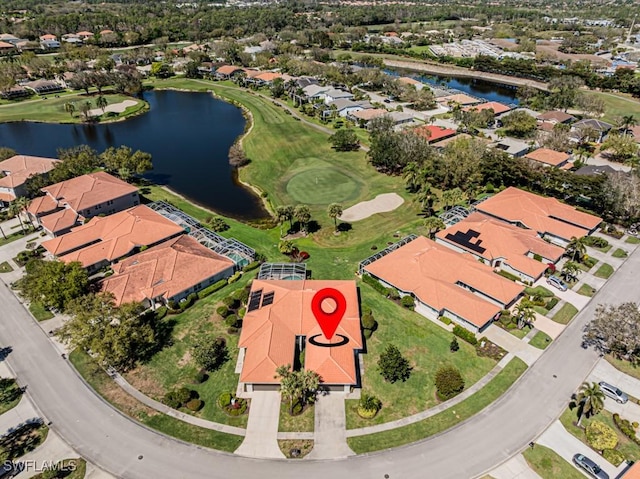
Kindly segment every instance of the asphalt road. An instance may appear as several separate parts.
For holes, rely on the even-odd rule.
[[[0,324],[0,343],[14,348],[7,360],[47,420],[53,421],[52,427],[83,457],[116,476],[129,479],[168,478],[245,478],[254,475],[286,479],[317,478],[383,479],[387,473],[390,479],[425,478],[470,478],[481,474],[518,452],[546,428],[565,408],[571,394],[588,375],[598,358],[595,352],[581,349],[581,329],[592,316],[597,304],[640,300],[640,290],[634,286],[640,266],[640,249],[637,249],[588,306],[507,393],[488,408],[464,423],[438,436],[395,450],[331,461],[278,461],[252,460],[189,445],[163,436],[147,429],[120,414],[86,387],[67,361],[63,360],[43,332],[7,288],[0,286],[1,319]]]

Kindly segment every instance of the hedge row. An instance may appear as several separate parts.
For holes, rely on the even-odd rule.
[[[367,274],[363,274],[362,278],[363,282],[370,285],[371,286],[382,295],[387,296],[389,295],[389,289],[387,288],[383,285],[377,280],[373,277]]]
[[[453,329],[453,334],[459,337],[465,341],[472,345],[477,345],[478,341],[474,333],[470,331],[459,325],[455,325]]]
[[[248,272],[253,270],[257,268],[261,265],[261,262],[259,261],[255,261],[253,262],[248,264],[243,267],[242,270],[244,272]]]
[[[198,293],[198,299],[202,299],[208,296],[221,289],[228,284],[228,283],[227,279],[223,279],[205,288]]]
[[[615,424],[622,433],[637,444],[640,445],[640,439],[636,434],[636,432],[632,424],[629,420],[621,418],[618,413],[613,414],[613,419]]]

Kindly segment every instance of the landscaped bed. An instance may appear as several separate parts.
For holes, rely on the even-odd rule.
[[[531,468],[543,479],[584,479],[584,476],[568,462],[552,450],[541,445],[537,444],[532,448],[528,448],[522,453]]]
[[[34,317],[38,321],[44,321],[50,319],[54,317],[53,313],[46,308],[40,303],[34,302],[29,305],[29,310]]]

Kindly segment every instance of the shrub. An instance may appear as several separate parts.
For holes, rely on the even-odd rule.
[[[618,440],[617,436],[614,430],[602,422],[594,420],[590,422],[586,429],[586,434],[587,442],[594,450],[601,451],[605,449],[613,449],[617,446]]]
[[[231,309],[235,309],[239,307],[240,305],[238,300],[232,296],[226,296],[222,301],[224,305]]]
[[[172,390],[166,393],[163,399],[163,403],[164,403],[170,407],[176,409],[184,405],[188,402],[193,398],[197,398],[197,393],[184,387],[178,389]]]
[[[555,307],[559,301],[558,298],[554,297],[548,301],[545,306],[545,310],[546,309],[549,311]]]
[[[192,356],[196,364],[201,368],[207,371],[215,371],[229,359],[228,348],[227,350],[226,341],[222,338],[212,339],[206,336],[200,336],[191,349]]]
[[[228,392],[224,392],[219,395],[217,402],[219,407],[224,408],[230,405],[232,397],[232,394]]]
[[[408,309],[409,309],[413,310],[415,306],[414,298],[410,295],[406,295],[402,297],[401,302],[402,306]]]
[[[381,401],[376,397],[365,392],[363,392],[360,399],[358,404],[357,411],[358,415],[366,419],[370,419],[374,417],[380,409],[382,405]]]
[[[500,270],[496,273],[514,282],[520,279],[520,278],[506,271]]]
[[[223,279],[205,288],[198,293],[198,298],[200,299],[204,298],[221,289],[228,284],[227,280]]]
[[[167,315],[168,309],[166,306],[162,306],[158,308],[155,313],[156,315],[156,320],[158,320],[158,321],[162,319]]]
[[[238,322],[238,317],[234,314],[230,314],[230,315],[226,317],[225,322],[226,325],[230,327],[236,327],[236,325]]]
[[[406,381],[409,377],[411,373],[411,368],[407,359],[402,356],[398,348],[394,344],[389,344],[380,356],[378,364],[381,374],[386,381],[393,383],[399,380]]]
[[[625,457],[620,451],[613,449],[606,449],[602,451],[603,458],[612,464],[617,467],[620,466],[625,459]]]
[[[220,306],[216,309],[216,313],[220,316],[224,318],[226,318],[231,312],[227,307],[227,306],[222,305],[224,306]]]
[[[220,232],[228,230],[230,228],[228,224],[221,218],[219,217],[214,217],[216,218],[212,218],[209,224],[212,230],[216,232]]]
[[[455,352],[459,350],[459,345],[456,337],[454,336],[450,344],[450,350],[451,352]]]
[[[383,285],[381,283],[371,276],[367,274],[363,274],[362,279],[366,284],[368,284],[373,287],[376,291],[385,296],[389,296],[389,290]]]
[[[189,303],[189,307],[190,306],[196,302],[198,298],[197,294],[196,293],[192,293],[188,295],[187,298],[186,302]]]
[[[629,420],[621,418],[616,412],[613,416],[614,423],[619,430],[626,436],[640,446],[640,438],[637,437],[634,424],[638,424],[634,422],[633,425]]]
[[[533,259],[537,261],[542,262],[542,256],[538,254],[534,254],[533,257]]]
[[[586,236],[584,239],[584,243],[585,245],[594,247],[599,248],[606,248],[609,244],[609,242],[604,238],[603,238],[596,236]]]
[[[363,334],[366,339],[370,339],[373,333],[373,331],[369,329],[364,329],[363,332]]]
[[[168,306],[170,310],[174,311],[178,309],[179,309],[178,303],[176,301],[172,300],[171,299],[168,303]]]
[[[195,384],[200,384],[204,382],[208,379],[208,376],[205,371],[199,370],[194,376],[193,380]]]
[[[453,321],[449,318],[445,316],[439,316],[438,319],[446,325],[450,325],[452,322]]]
[[[246,288],[236,291],[233,295],[233,297],[241,304],[245,304],[249,301],[250,290]]]
[[[231,327],[227,328],[227,333],[231,335],[234,335],[238,333],[239,331],[237,327]]]
[[[632,423],[632,427],[635,429],[637,429],[639,427],[639,423],[635,421]]]
[[[261,263],[258,261],[254,261],[244,266],[242,269],[243,272],[248,272],[253,270],[259,267]]]
[[[370,314],[367,314],[363,315],[361,319],[363,328],[369,330],[373,331],[378,328],[377,327],[377,323],[372,314],[368,313]]]
[[[194,412],[198,411],[202,408],[204,404],[202,400],[198,399],[192,399],[185,404],[186,408]]]
[[[459,337],[470,344],[475,346],[478,342],[476,337],[474,333],[470,331],[459,325],[455,325],[453,329],[453,334]]]
[[[452,366],[443,366],[438,369],[435,376],[435,384],[437,391],[438,397],[443,400],[447,400],[457,395],[463,391],[465,384],[460,372],[458,369]]]
[[[228,278],[228,283],[230,284],[235,282],[239,280],[242,274],[242,272],[240,271],[235,272],[232,276]]]
[[[244,317],[246,313],[246,308],[244,307],[240,307],[237,313],[238,318],[240,319],[244,318]]]

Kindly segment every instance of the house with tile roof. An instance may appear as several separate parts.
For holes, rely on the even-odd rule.
[[[428,140],[429,143],[435,143],[442,140],[453,137],[457,134],[457,131],[452,129],[434,125],[425,125],[413,129],[412,131]]]
[[[398,247],[392,247],[361,263],[362,274],[368,274],[386,286],[396,288],[401,296],[410,295],[415,299],[415,311],[431,319],[444,316],[474,332],[480,332],[487,328],[500,311],[513,305],[522,294],[524,287],[495,273],[491,266],[481,263],[471,255],[461,254],[448,247],[424,237],[418,237]]]
[[[594,135],[589,139],[598,143],[603,143],[613,126],[606,122],[596,119],[584,119],[574,123],[571,127],[571,140],[578,142],[585,132],[589,132]]]
[[[113,294],[117,306],[125,303],[140,302],[146,307],[155,309],[156,305],[166,305],[172,301],[177,303],[185,297],[232,275],[235,266],[233,261],[212,251],[189,235],[182,235],[163,242],[158,245],[120,261],[112,266],[114,274],[102,280],[99,284],[101,290]]]
[[[83,225],[72,229],[69,233],[43,242],[42,246],[47,250],[48,254],[66,262],[78,261],[91,273],[96,271],[138,251],[143,247],[151,247],[182,234],[186,231],[180,226],[144,205],[140,205],[112,215],[103,217],[96,216]]]
[[[245,72],[241,67],[237,67],[232,65],[224,65],[217,68],[215,72],[215,77],[222,79],[229,79],[236,75]]]
[[[530,229],[537,232],[542,238],[562,247],[566,247],[570,241],[572,237],[581,237],[589,235],[594,232],[602,221],[602,219],[594,215],[582,212],[571,206],[563,203],[554,198],[545,197],[521,190],[514,187],[510,187],[475,206],[477,211],[519,227]]]
[[[139,205],[140,201],[137,188],[105,172],[101,171],[80,176],[43,188],[44,196],[34,198],[28,208],[28,213],[32,220],[43,226],[44,230],[55,237],[69,232],[71,228],[80,225],[86,220],[99,215],[109,215]]]
[[[376,118],[389,114],[389,113],[386,109],[376,108],[371,108],[352,112],[346,117],[351,121],[357,124],[362,127],[366,126],[370,121]]]
[[[546,112],[537,116],[537,120],[541,122],[547,122],[555,125],[559,123],[568,124],[577,120],[574,116],[562,111],[555,110]]]
[[[494,101],[487,102],[470,106],[463,108],[463,111],[477,111],[492,110],[494,115],[495,116],[503,114],[510,111],[512,107]]]
[[[562,168],[569,164],[569,160],[571,159],[571,155],[546,148],[539,148],[523,156],[536,164],[540,164],[547,167],[553,167]]]
[[[636,461],[636,462],[627,467],[623,472],[622,475],[618,476],[621,479],[640,479],[640,461]]]
[[[396,80],[401,83],[406,85],[410,85],[414,87],[417,91],[421,90],[427,85],[424,83],[409,77],[400,77]]]
[[[438,98],[436,101],[440,103],[448,105],[452,105],[457,104],[463,106],[474,105],[482,102],[479,99],[462,93],[452,94]]]
[[[436,234],[436,242],[449,247],[456,251],[469,254],[477,260],[494,268],[509,272],[524,281],[533,283],[543,275],[549,263],[555,263],[560,260],[565,249],[542,240],[535,231],[521,228],[490,217],[478,212],[474,212],[463,220]]]
[[[50,171],[58,164],[60,160],[51,158],[22,155],[16,155],[0,162],[0,172],[2,177],[0,177],[0,202],[6,204],[27,193],[25,183],[29,177],[39,175],[45,175]]]
[[[296,368],[315,371],[320,377],[323,388],[348,392],[351,386],[360,386],[359,356],[363,349],[363,342],[359,311],[360,310],[356,283],[352,280],[253,280],[250,297],[239,341],[242,370],[240,374],[240,387],[247,392],[258,390],[277,390],[279,386],[275,371],[280,366],[289,364]],[[346,310],[332,338],[325,337],[312,311],[312,300],[319,291],[326,288],[333,288],[342,294],[346,300]],[[326,299],[319,306],[328,312],[336,307],[334,300]]]

